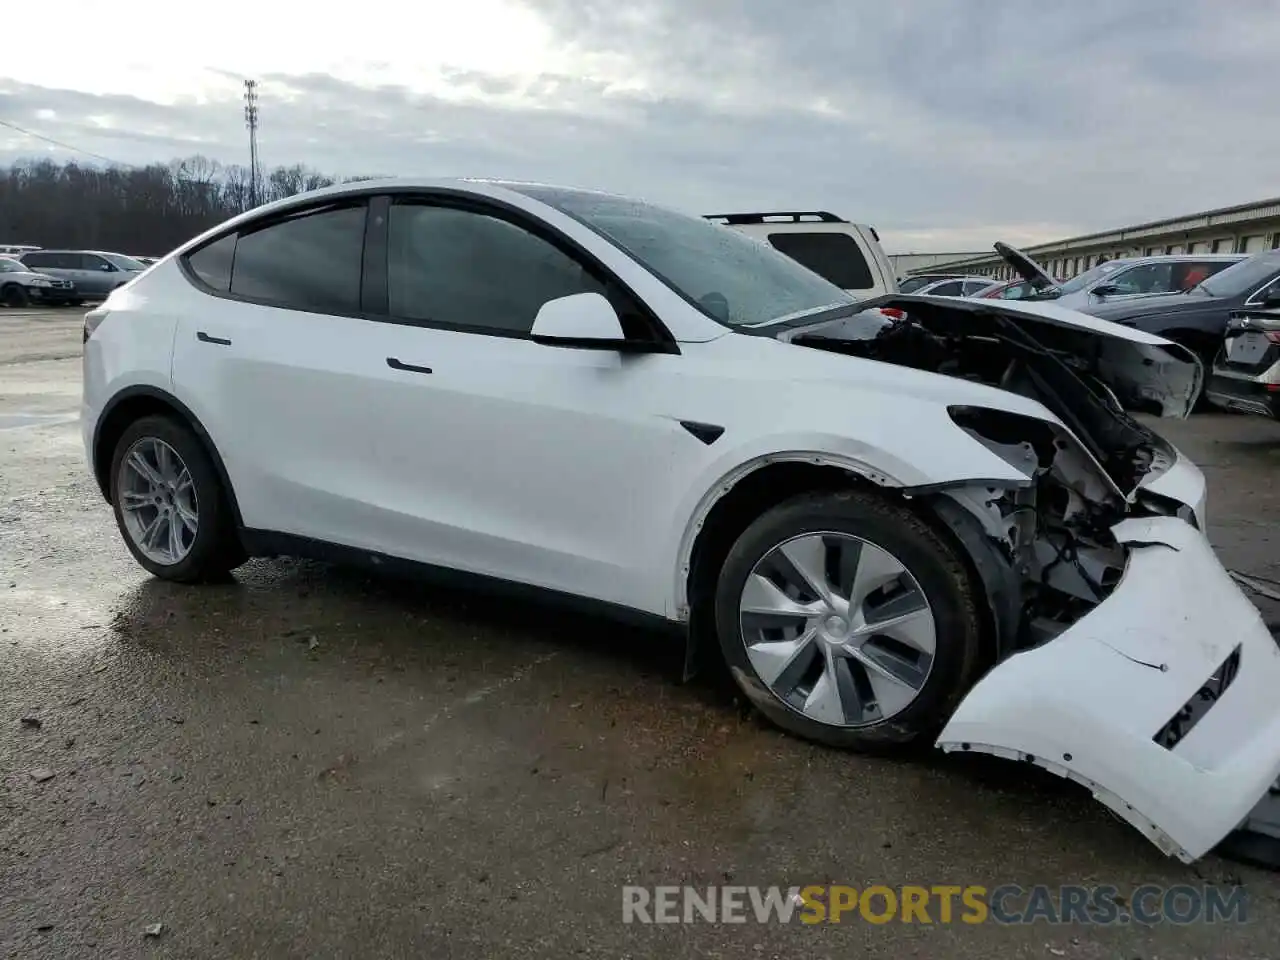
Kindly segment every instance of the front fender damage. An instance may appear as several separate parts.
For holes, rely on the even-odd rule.
[[[1273,692],[1280,687],[1280,650],[1257,610],[1222,566],[1206,538],[1187,521],[1167,515],[1123,520],[1111,531],[1127,554],[1121,578],[1105,599],[1051,640],[1016,653],[993,668],[965,697],[936,742],[946,752],[977,752],[1035,764],[1085,786],[1101,802],[1167,853],[1187,863],[1198,859],[1236,830],[1260,830],[1280,838],[1280,821],[1266,800],[1280,773],[1280,708]]]

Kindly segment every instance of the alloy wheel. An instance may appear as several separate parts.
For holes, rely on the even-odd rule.
[[[142,437],[130,447],[120,464],[117,480],[117,494],[125,528],[138,550],[155,563],[166,565],[177,564],[189,554],[196,537],[199,515],[194,483],[189,470],[172,446],[154,437]]]
[[[752,568],[739,601],[740,628],[752,668],[777,698],[815,722],[844,727],[860,727],[882,722],[903,711],[916,699],[928,679],[936,651],[936,627],[932,609],[918,582],[900,560],[876,544],[848,533],[822,532],[799,535],[775,546]]]

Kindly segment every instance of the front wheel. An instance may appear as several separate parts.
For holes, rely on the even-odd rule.
[[[18,284],[10,284],[0,289],[0,302],[7,307],[16,308],[20,308],[29,304],[29,297],[25,288]]]
[[[976,678],[981,658],[981,626],[972,580],[958,550],[907,508],[873,493],[848,492],[803,495],[762,514],[739,538],[722,567],[715,598],[716,623],[722,651],[737,685],[764,715],[789,732],[829,745],[858,750],[904,749],[935,737]]]
[[[111,499],[119,529],[131,553],[142,566],[157,577],[180,582],[195,582],[220,578],[244,560],[226,493],[200,439],[185,425],[163,414],[143,417],[126,428],[117,443],[111,464]]]

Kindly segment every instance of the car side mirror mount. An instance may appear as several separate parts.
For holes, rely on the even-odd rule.
[[[539,344],[582,349],[608,350],[622,352],[651,352],[652,344],[627,338],[617,313],[611,303],[599,293],[584,292],[550,300],[539,309],[531,330],[531,338]]]

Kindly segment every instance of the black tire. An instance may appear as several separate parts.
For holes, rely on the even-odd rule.
[[[0,288],[0,303],[7,307],[18,308],[27,306],[29,302],[29,297],[25,288],[18,284],[12,283]]]
[[[804,738],[835,747],[865,752],[904,752],[932,741],[975,681],[983,660],[981,618],[976,600],[977,590],[959,551],[911,510],[873,492],[844,491],[803,495],[775,507],[752,523],[733,546],[722,568],[715,592],[715,619],[722,652],[738,688],[774,724]],[[878,545],[896,557],[914,577],[933,609],[937,633],[934,665],[914,701],[898,713],[876,724],[852,728],[823,723],[807,717],[778,698],[759,677],[748,658],[739,620],[739,598],[754,566],[775,546],[798,535],[821,531],[846,532]]]
[[[156,577],[176,582],[193,583],[224,579],[230,571],[244,562],[246,557],[238,536],[229,499],[205,446],[189,427],[172,417],[163,415],[148,415],[130,424],[119,437],[112,455],[109,477],[111,503],[122,538],[137,562]],[[163,441],[177,453],[191,474],[198,511],[197,531],[189,552],[176,564],[160,564],[141,552],[126,528],[119,487],[121,465],[126,455],[136,442],[145,438],[153,438]]]

